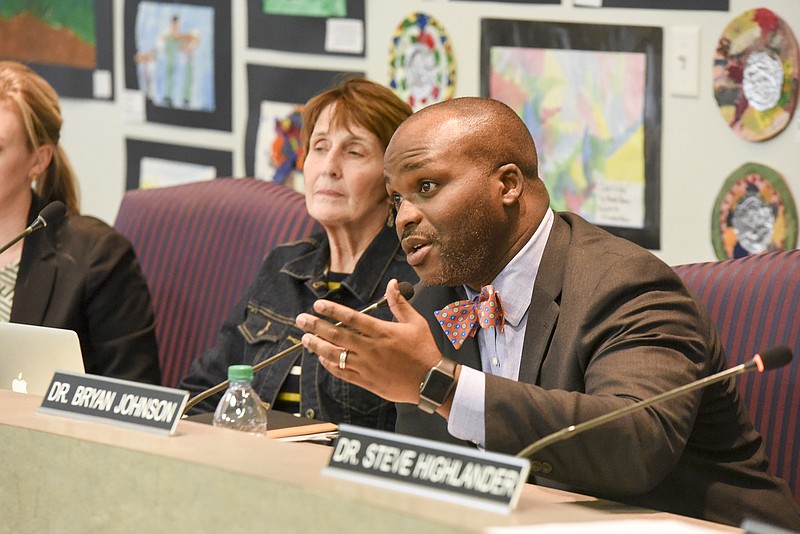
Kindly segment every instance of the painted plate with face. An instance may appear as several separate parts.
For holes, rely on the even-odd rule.
[[[712,215],[712,241],[716,255],[721,260],[774,251],[794,249],[797,244],[798,223],[795,202],[783,177],[775,170],[757,163],[746,163],[736,170],[729,176],[717,197]]]
[[[786,22],[769,9],[759,8],[744,12],[729,23],[720,37],[714,59],[713,77],[715,97],[721,113],[728,126],[739,136],[749,141],[763,141],[780,133],[790,122],[797,103],[799,53],[797,40]]]
[[[453,97],[455,85],[455,63],[450,40],[444,28],[432,17],[420,12],[415,12],[400,23],[393,35],[389,56],[389,87],[415,111],[434,103]]]

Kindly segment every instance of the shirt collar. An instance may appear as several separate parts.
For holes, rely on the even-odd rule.
[[[521,291],[517,288],[532,288],[536,279],[543,254],[553,223],[554,218],[553,211],[548,208],[540,224],[530,239],[503,269],[492,282],[495,289],[500,294],[505,320],[510,325],[516,327],[525,315],[530,305],[532,295],[532,291]],[[480,294],[465,286],[467,297],[472,299]]]
[[[353,272],[346,277],[341,283],[341,288],[346,288],[363,303],[368,303],[373,299],[376,292],[385,289],[378,287],[384,275],[397,256],[404,256],[394,228],[384,226],[367,248],[359,260]],[[281,270],[289,275],[304,281],[308,284],[315,280],[324,278],[330,252],[330,247],[327,236],[324,232],[314,237],[314,241],[317,246],[312,250],[286,263]]]

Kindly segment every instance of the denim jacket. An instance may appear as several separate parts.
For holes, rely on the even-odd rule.
[[[357,309],[367,306],[382,296],[389,280],[394,279],[416,283],[418,277],[406,262],[394,229],[385,227],[376,237],[359,260],[353,272],[342,281],[340,289],[328,291],[325,271],[330,255],[329,242],[324,232],[299,241],[280,246],[268,254],[256,278],[244,297],[232,310],[222,327],[215,346],[196,359],[179,387],[189,390],[192,396],[226,379],[228,366],[235,364],[256,364],[299,342],[303,332],[293,323],[300,312],[312,312],[313,301],[323,298]],[[304,349],[299,350],[257,372],[252,384],[263,401],[273,404],[295,360],[301,358],[300,410],[307,417],[338,423],[345,423],[393,431],[396,417],[394,404],[383,400],[365,390],[334,377],[320,365],[316,356]],[[192,413],[213,412],[220,398],[219,393],[193,407]],[[371,314],[390,321],[393,316],[387,307]]]

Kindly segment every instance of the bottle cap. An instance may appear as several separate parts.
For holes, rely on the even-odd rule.
[[[235,381],[251,381],[253,377],[253,370],[252,366],[248,365],[232,365],[228,367],[228,381],[232,382]]]

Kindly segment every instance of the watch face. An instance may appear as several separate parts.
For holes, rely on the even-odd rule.
[[[435,368],[431,370],[425,382],[420,396],[424,397],[440,405],[444,402],[455,379],[436,368]]]

